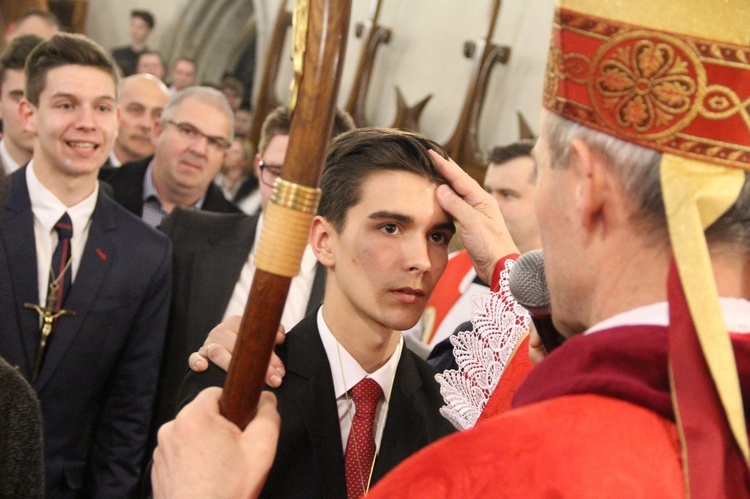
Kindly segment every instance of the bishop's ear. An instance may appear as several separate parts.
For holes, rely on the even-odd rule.
[[[576,190],[576,203],[581,219],[581,224],[585,227],[590,229],[602,221],[608,199],[611,194],[611,169],[605,164],[606,162],[600,153],[590,147],[587,143],[580,139],[574,139],[571,144],[571,160],[568,168],[573,168],[578,186]]]
[[[328,220],[320,216],[316,216],[313,220],[310,235],[310,245],[316,257],[320,263],[326,267],[332,267],[334,264],[334,247],[337,233]]]

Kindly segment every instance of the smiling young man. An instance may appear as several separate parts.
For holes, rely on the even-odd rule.
[[[35,387],[41,403],[44,423],[45,483],[47,497],[125,497],[132,493],[139,474],[156,386],[167,317],[171,267],[170,244],[166,237],[139,221],[99,191],[97,172],[112,148],[117,127],[117,73],[111,56],[89,39],[76,35],[57,35],[37,46],[27,59],[25,98],[21,101],[20,112],[25,129],[34,137],[32,161],[9,177],[9,190],[0,221],[0,355],[14,365]]]
[[[319,262],[328,270],[323,306],[293,328],[277,351],[287,370],[282,385],[273,390],[278,398],[282,424],[277,453],[262,496],[358,497],[403,459],[454,429],[439,413],[442,402],[432,368],[405,347],[400,331],[415,324],[446,264],[448,243],[455,230],[452,219],[439,207],[435,192],[443,182],[427,150],[442,150],[439,145],[415,133],[380,129],[356,129],[339,136],[330,146],[322,182],[323,196],[311,231],[310,244]],[[209,384],[222,384],[224,373],[214,366],[205,373],[190,373],[182,388],[190,395]],[[360,431],[359,398],[359,388],[369,384],[375,392],[369,428]],[[363,450],[368,443],[378,450],[372,456]]]

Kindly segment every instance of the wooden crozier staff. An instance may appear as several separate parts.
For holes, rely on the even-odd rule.
[[[274,341],[292,278],[298,274],[301,260],[320,196],[318,184],[332,127],[346,45],[351,6],[350,0],[298,0],[294,13],[294,62],[295,76],[292,106],[293,111],[288,149],[281,176],[276,182],[271,200],[268,206],[255,260],[256,271],[245,311],[241,322],[239,336],[229,369],[220,406],[222,414],[243,429],[255,415]]]

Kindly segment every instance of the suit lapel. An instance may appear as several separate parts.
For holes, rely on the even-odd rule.
[[[399,463],[419,449],[426,437],[420,429],[425,427],[420,409],[413,403],[416,399],[415,394],[420,388],[422,383],[412,357],[404,346],[399,362],[389,405],[386,423],[379,451],[373,472],[372,485],[376,482]]]
[[[10,193],[3,211],[3,216],[0,222],[2,241],[6,254],[15,302],[15,306],[19,319],[18,340],[23,347],[26,364],[23,368],[26,375],[30,380],[38,347],[40,326],[37,312],[24,307],[24,303],[38,304],[39,299],[34,222],[26,180],[24,167],[10,177]]]
[[[195,254],[190,269],[191,281],[205,284],[191,286],[188,310],[188,323],[195,334],[201,337],[192,339],[200,345],[208,332],[222,319],[241,271],[251,249],[257,224],[257,216],[250,219],[241,219],[240,225],[232,221],[231,228],[227,224],[217,226],[207,235],[208,247]],[[213,287],[204,283],[216,283]]]
[[[114,240],[116,236],[116,227],[112,211],[112,201],[100,194],[93,215],[80,266],[65,304],[65,308],[75,312],[74,316],[61,318],[56,329],[50,338],[42,370],[36,386],[40,391],[52,375],[76,336],[100,293],[112,261],[116,258]]]
[[[299,341],[290,342],[288,354],[288,370],[307,380],[307,384],[297,392],[296,399],[300,417],[307,430],[323,484],[323,497],[346,497],[346,485],[344,475],[344,460],[334,388],[327,356],[317,329],[317,314],[312,314],[304,319],[295,329],[300,329],[294,333]]]

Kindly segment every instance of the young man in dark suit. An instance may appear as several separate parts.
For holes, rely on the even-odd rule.
[[[435,191],[443,181],[427,151],[431,149],[443,151],[439,145],[414,133],[378,129],[356,129],[335,139],[328,153],[322,184],[323,197],[311,231],[310,244],[318,260],[328,269],[324,305],[293,328],[277,351],[287,371],[283,382],[275,391],[282,423],[275,460],[262,494],[269,497],[349,497],[361,495],[390,469],[416,451],[454,429],[438,412],[443,403],[432,368],[406,348],[400,331],[414,326],[447,262],[447,245],[455,230],[452,219],[438,206]],[[182,386],[186,402],[205,386],[223,383],[224,372],[214,366],[204,373],[190,373]],[[358,391],[364,382],[376,392],[370,428],[360,430],[357,411],[364,412],[365,402],[360,409]],[[372,444],[377,450],[371,455],[363,449]]]
[[[156,445],[156,432],[161,424],[173,419],[176,413],[177,394],[188,367],[188,356],[202,345],[207,333],[215,324],[232,315],[243,314],[255,268],[253,261],[260,232],[263,225],[263,211],[268,205],[274,180],[279,176],[286,154],[291,123],[289,108],[279,107],[270,113],[263,125],[254,165],[260,184],[262,213],[252,216],[241,214],[217,214],[191,210],[177,209],[163,220],[161,228],[172,240],[174,251],[173,295],[156,411],[149,449]],[[293,279],[281,323],[289,330],[305,316],[318,308],[323,298],[326,274],[325,268],[318,263],[309,245],[305,250],[299,275]],[[350,117],[341,111],[335,117],[332,135],[335,136],[354,127]]]
[[[20,111],[25,128],[35,137],[32,161],[9,177],[8,193],[0,217],[0,354],[29,380],[40,398],[44,427],[46,497],[126,497],[132,494],[138,478],[151,415],[166,324],[170,290],[170,241],[98,191],[97,172],[111,150],[117,127],[117,71],[113,60],[103,49],[82,35],[57,35],[36,47],[27,60],[25,98],[21,101]]]
[[[188,88],[174,95],[168,102],[154,128],[154,155],[142,159],[126,163],[102,179],[112,186],[114,199],[130,211],[154,227],[177,206],[203,211],[241,213],[240,209],[225,198],[220,188],[212,182],[219,171],[233,139],[233,114],[222,93],[212,88],[195,86]]]

